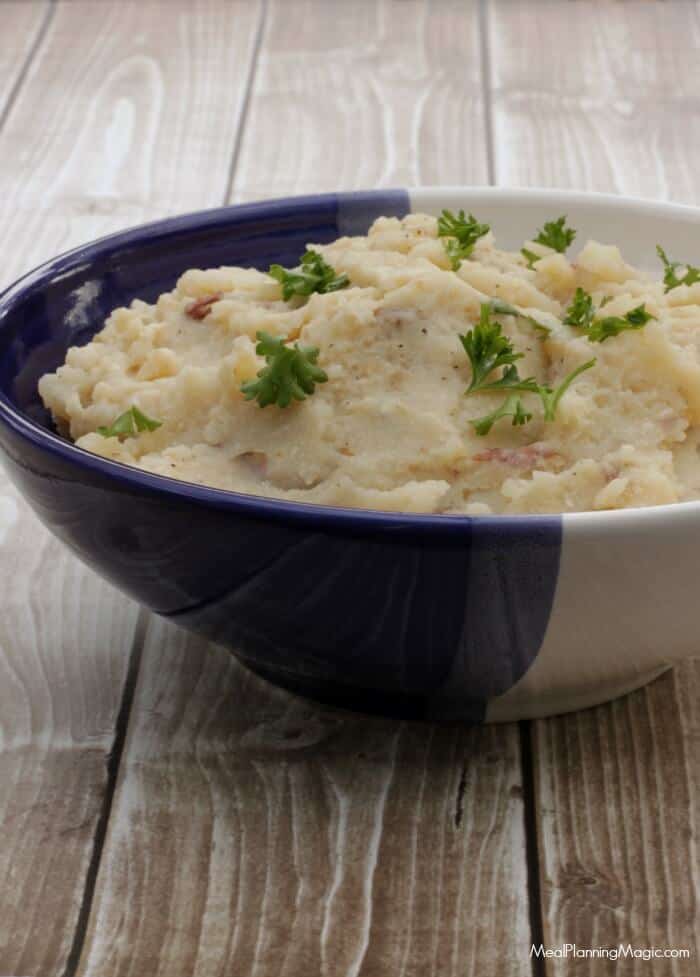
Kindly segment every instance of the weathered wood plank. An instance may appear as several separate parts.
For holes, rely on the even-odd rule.
[[[293,698],[246,673],[228,654],[160,621],[151,624],[99,880],[82,975],[159,977],[181,972],[203,977],[227,974],[266,975],[435,975],[450,977],[488,973],[517,977],[528,972],[524,828],[517,739],[512,727],[439,727],[352,717]]]
[[[203,977],[226,974],[349,977],[497,974],[512,977],[529,973],[529,929],[523,809],[517,729],[442,728],[351,717],[287,696],[245,673],[227,654],[158,622],[149,633],[80,971],[86,977],[187,974]],[[236,198],[422,179],[476,182],[485,174],[484,126],[472,86],[479,77],[476,5],[457,3],[294,3],[271,4],[234,186]]]
[[[583,947],[626,946],[690,949],[689,960],[655,960],[653,966],[654,977],[694,977],[697,973],[699,917],[700,867],[697,851],[697,830],[700,802],[698,747],[700,740],[700,661],[665,675],[650,686],[607,706],[534,724],[538,821],[541,858],[545,943],[553,948],[572,941]],[[650,972],[649,961],[627,959],[619,962],[617,973],[642,977]],[[577,973],[598,977],[601,961],[576,961]],[[572,960],[550,962],[552,975],[570,973]]]
[[[550,948],[572,941],[583,947],[618,945],[691,948],[691,960],[619,960],[615,974],[690,977],[697,975],[700,879],[697,844],[700,797],[699,731],[700,663],[682,667],[643,690],[607,706],[533,725],[544,938]],[[700,144],[697,107],[699,18],[697,4],[649,3],[601,4],[516,3],[503,0],[491,5],[489,26],[496,170],[500,182],[609,190],[697,203],[700,198],[694,168]],[[546,972],[553,977],[564,977],[575,966],[577,974],[595,976],[614,964],[598,960],[549,960]],[[572,57],[565,37],[583,38],[586,58]]]
[[[191,4],[184,0],[128,0],[124,2],[72,0],[58,6],[42,48],[0,137],[0,220],[3,230],[1,281],[11,281],[31,264],[90,239],[142,221],[220,204],[225,190],[261,14],[261,0],[240,0],[224,4],[211,0]]]
[[[3,596],[0,620],[0,784],[0,974],[57,974],[69,951],[106,782],[105,761],[111,744],[136,616],[134,605],[116,597],[110,587],[85,570],[60,545],[40,529],[13,492],[0,487],[0,586]]]
[[[259,3],[129,3],[94,3],[77,1],[58,5],[0,134],[1,275],[5,281],[49,255],[98,233],[161,214],[216,203],[224,194],[260,12]],[[0,973],[50,977],[62,973],[70,953],[108,781],[107,770],[138,611],[52,540],[25,508],[2,475],[0,479],[0,778]],[[31,46],[43,5],[0,3],[0,105],[22,63],[20,53]],[[9,15],[14,30],[5,32]]]
[[[437,6],[424,0],[354,0],[332,4],[321,0],[272,0],[233,189],[234,200],[363,187],[487,182],[487,151],[480,83],[479,29],[476,2],[444,0]]]
[[[11,99],[21,83],[23,72],[44,27],[50,12],[49,0],[6,0],[0,11],[2,18],[2,30],[0,34],[0,120],[9,111]]]
[[[490,5],[489,32],[493,52],[492,77],[494,152],[497,183],[579,188],[696,202],[700,199],[695,162],[700,152],[700,67],[694,54],[700,44],[700,9],[696,3],[664,2],[657,0],[616,3],[497,0]],[[574,57],[569,38],[581,39]]]

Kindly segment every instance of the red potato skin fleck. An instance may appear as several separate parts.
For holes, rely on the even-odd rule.
[[[186,312],[189,317],[198,320],[203,320],[209,313],[213,304],[221,299],[224,294],[220,292],[217,292],[199,299],[187,306]]]

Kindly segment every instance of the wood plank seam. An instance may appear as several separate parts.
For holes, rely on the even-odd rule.
[[[527,872],[527,894],[529,911],[531,944],[535,946],[544,945],[544,923],[541,893],[539,841],[537,827],[537,809],[534,764],[533,730],[531,721],[525,720],[518,723],[519,729],[521,753],[521,775],[523,787],[523,812],[524,816]],[[531,959],[532,977],[547,977],[547,965],[545,959],[534,956]]]
[[[35,38],[31,44],[24,62],[10,91],[4,106],[0,110],[0,130],[1,132],[15,104],[26,79],[31,66],[41,47],[46,37],[55,12],[57,0],[49,0],[45,14],[36,32]]]
[[[262,2],[253,50],[247,78],[245,91],[238,129],[233,147],[226,186],[222,202],[223,207],[229,201],[232,191],[248,117],[251,100],[257,74],[259,60],[267,23],[269,0],[262,0]]]
[[[100,863],[109,821],[111,815],[118,774],[126,738],[150,615],[143,608],[139,613],[129,657],[129,664],[116,724],[113,744],[107,759],[107,781],[99,817],[96,823],[92,852],[83,890],[80,909],[77,919],[72,942],[62,977],[73,977],[77,971],[84,946]]]
[[[488,185],[495,185],[496,181],[495,154],[496,150],[493,125],[493,111],[491,57],[489,29],[489,0],[478,0],[478,18],[480,41],[481,69],[481,88],[482,92],[487,161]]]

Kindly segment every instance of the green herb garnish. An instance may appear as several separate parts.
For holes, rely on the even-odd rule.
[[[579,286],[576,290],[573,301],[569,306],[563,321],[566,324],[587,330],[592,323],[595,315],[595,311],[592,296]]]
[[[546,386],[539,386],[538,392],[543,404],[545,421],[553,421],[555,417],[557,407],[563,395],[572,383],[580,374],[594,366],[596,361],[595,359],[591,359],[568,374],[559,386],[553,389]]]
[[[484,436],[488,434],[496,421],[507,416],[512,416],[512,426],[523,425],[532,419],[532,414],[526,411],[522,404],[522,400],[515,394],[511,394],[495,411],[478,419],[471,420],[477,435]]]
[[[265,357],[267,365],[259,371],[255,380],[247,381],[240,388],[247,401],[255,399],[260,407],[275,405],[282,408],[287,407],[293,399],[300,401],[314,393],[316,384],[327,382],[328,376],[316,363],[319,353],[318,347],[300,346],[297,342],[293,347],[285,345],[285,338],[278,338],[260,330],[257,334],[258,342],[256,348],[257,354]]]
[[[597,317],[597,311],[594,306],[592,296],[579,287],[576,291],[574,298],[566,313],[563,323],[582,329],[590,342],[602,342],[625,331],[641,329],[651,320],[656,317],[647,312],[644,304],[639,305],[622,316]],[[600,309],[610,300],[607,296],[601,304]]]
[[[538,383],[534,377],[521,378],[515,363],[524,355],[515,352],[511,341],[502,334],[501,325],[490,318],[490,303],[482,303],[479,323],[465,335],[460,335],[459,339],[469,359],[472,370],[472,379],[465,393],[509,391],[505,401],[491,414],[472,420],[476,433],[481,436],[488,434],[495,422],[502,417],[511,416],[513,426],[525,424],[533,416],[523,406],[519,393],[533,393],[539,396],[543,404],[545,421],[552,421],[561,398],[576,377],[595,364],[595,360],[591,360],[574,370],[554,389]],[[503,366],[503,373],[495,380],[488,379],[492,371]]]
[[[465,335],[460,335],[459,339],[469,359],[472,371],[471,385],[467,388],[466,394],[478,391],[485,385],[487,377],[497,368],[513,364],[524,356],[520,353],[516,353],[510,340],[503,335],[500,323],[491,319],[489,303],[482,303],[480,310],[480,322]]]
[[[651,320],[656,318],[646,311],[644,303],[631,310],[622,317],[618,316],[612,316],[595,319],[588,330],[587,337],[591,342],[602,342],[609,338],[613,337],[624,331],[641,329]]]
[[[476,241],[489,232],[490,228],[488,224],[480,224],[472,214],[466,216],[464,210],[460,210],[457,216],[451,211],[444,209],[438,219],[438,236],[446,239],[443,243],[446,253],[450,261],[452,270],[456,271],[461,267],[461,262],[472,254]]]
[[[137,406],[133,406],[118,417],[110,426],[97,427],[96,432],[105,438],[114,437],[122,438],[135,436],[139,433],[146,431],[153,431],[161,426],[163,422],[147,417]]]
[[[540,322],[534,317],[526,313],[514,306],[498,298],[494,298],[489,301],[490,311],[495,314],[507,315],[522,318],[529,322],[538,330],[547,335],[551,334],[551,329],[547,326]]]
[[[691,265],[686,264],[669,260],[663,248],[657,244],[656,251],[664,266],[664,274],[663,279],[666,293],[675,288],[681,285],[692,285],[700,280],[700,269]],[[678,268],[686,270],[683,275],[679,276],[677,272]]]
[[[277,264],[270,265],[268,274],[282,284],[283,299],[287,301],[294,296],[308,296],[314,293],[327,293],[343,289],[350,284],[348,276],[344,274],[337,275],[334,269],[323,258],[319,253],[313,250],[307,250],[301,258],[299,270],[289,270]]]
[[[544,256],[537,254],[531,250],[523,247],[520,252],[522,256],[526,259],[527,266],[530,270],[534,270],[534,264]]]
[[[546,222],[533,240],[538,243],[548,247],[559,253],[564,253],[573,242],[576,236],[576,230],[566,227],[566,216],[561,216],[557,220]]]

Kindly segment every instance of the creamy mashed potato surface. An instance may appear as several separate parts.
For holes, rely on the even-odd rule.
[[[663,283],[627,265],[617,247],[588,241],[573,261],[541,244],[526,245],[541,258],[529,266],[523,255],[497,249],[492,234],[483,235],[456,272],[452,270],[435,218],[414,213],[403,220],[380,218],[366,236],[340,239],[327,246],[311,245],[351,284],[342,290],[284,301],[280,284],[264,272],[231,267],[189,271],[153,305],[138,301],[114,311],[90,344],[70,349],[64,366],[40,379],[39,391],[59,427],[86,450],[151,472],[229,490],[304,502],[399,511],[447,513],[543,513],[645,506],[700,498],[700,284],[681,285],[665,293]],[[473,373],[459,337],[475,327],[482,303],[495,298],[511,304],[548,327],[548,334],[523,316],[493,315],[519,354],[518,373],[554,388],[574,369],[595,356],[596,364],[576,378],[560,400],[554,421],[545,422],[539,396],[525,392],[521,399],[533,419],[516,427],[507,416],[480,437],[471,421],[492,412],[505,398],[499,391],[464,394]],[[266,365],[255,349],[259,330],[318,348],[318,364],[329,377],[311,395],[284,408],[245,400],[240,388]],[[584,288],[607,316],[622,316],[642,303],[654,318],[642,327],[593,344],[581,329],[562,323],[577,286]],[[134,405],[161,425],[120,439],[96,433]]]

